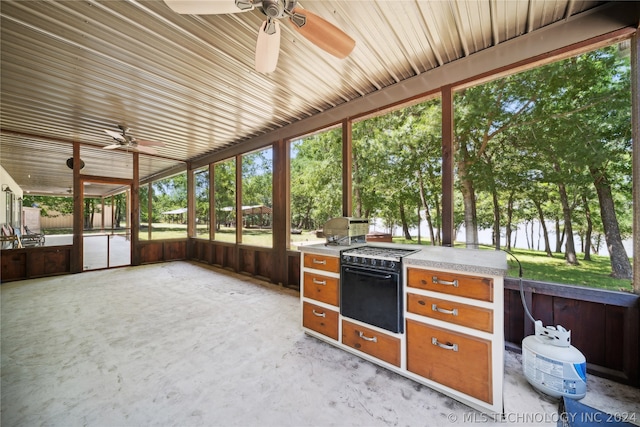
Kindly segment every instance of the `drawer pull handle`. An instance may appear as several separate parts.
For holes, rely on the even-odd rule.
[[[312,281],[315,284],[321,285],[325,285],[327,284],[326,280],[321,281],[316,279],[317,278],[313,278]]]
[[[327,261],[326,262],[326,258],[325,260],[320,260],[313,258],[312,261],[315,264],[320,264],[325,265]]]
[[[438,278],[437,276],[432,276],[432,282],[435,284],[439,284],[443,285],[450,286],[458,287],[458,280],[456,279],[452,281],[447,281],[439,279]]]
[[[451,350],[457,352],[458,350],[458,345],[456,344],[446,344],[440,343],[436,337],[432,337],[432,344],[438,346],[443,349],[447,350]]]
[[[434,311],[445,314],[449,314],[455,316],[459,315],[458,314],[458,309],[447,310],[447,309],[440,308],[436,305],[438,304],[432,304],[432,311]]]
[[[322,312],[322,313],[317,312],[315,309],[312,309],[312,312],[315,316],[320,317],[326,317],[326,313]]]
[[[377,341],[377,337],[369,337],[365,336],[363,332],[359,331],[358,332],[358,336],[364,340],[376,343]]]

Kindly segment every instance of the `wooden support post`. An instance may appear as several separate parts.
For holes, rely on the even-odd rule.
[[[453,92],[451,86],[443,86],[442,91],[441,105],[442,111],[442,246],[453,246],[455,240],[454,229],[454,212],[454,153]]]
[[[272,196],[273,204],[272,214],[273,248],[273,257],[276,261],[273,267],[273,275],[272,279],[275,283],[287,285],[288,275],[288,258],[287,251],[289,247],[290,233],[290,208],[289,204],[290,182],[290,154],[288,142],[281,139],[274,143],[273,148],[273,192]]]
[[[353,203],[352,186],[352,169],[353,165],[352,148],[352,121],[348,118],[343,121],[342,128],[342,191],[343,189],[342,200],[343,216],[347,217],[352,216]]]

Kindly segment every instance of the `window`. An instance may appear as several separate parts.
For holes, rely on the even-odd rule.
[[[342,216],[342,128],[337,128],[305,137],[291,142],[290,151],[291,164],[290,183],[290,203],[291,221],[290,248],[294,249],[301,245],[313,243],[323,243],[325,238],[315,232],[321,230],[325,222],[331,218]]]
[[[428,101],[393,111],[381,116],[366,119],[353,124],[353,216],[371,219],[371,231],[396,236],[396,242],[409,243],[420,243],[426,238],[433,244],[441,244],[441,218],[440,203],[442,191],[441,186],[441,99],[433,99]]]
[[[207,166],[194,171],[195,185],[195,216],[196,238],[209,239],[210,233],[210,202],[209,167]]]
[[[458,238],[471,247],[485,245],[512,250],[524,265],[525,278],[536,280],[631,290],[631,225],[632,221],[631,162],[631,102],[629,49],[624,43],[607,47],[459,91],[454,96],[455,115],[456,187],[459,198],[456,220],[460,227]]]
[[[231,159],[214,164],[214,188],[215,220],[216,226],[214,236],[215,240],[234,243],[236,242],[236,221],[235,217],[236,195],[236,164],[235,159]]]
[[[186,172],[153,182],[152,185],[152,193],[151,238],[156,240],[160,239],[183,238],[187,238],[187,179]]]
[[[257,246],[272,247],[273,240],[272,229],[272,181],[273,175],[272,148],[266,149],[243,155],[242,160],[242,243]]]

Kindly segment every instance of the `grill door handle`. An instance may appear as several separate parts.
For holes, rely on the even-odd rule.
[[[358,271],[347,268],[345,268],[345,272],[352,273],[369,277],[386,280],[393,278],[391,274],[382,275],[370,273],[363,271]]]
[[[447,281],[439,279],[438,278],[437,276],[432,276],[432,282],[435,284],[439,284],[443,285],[450,286],[458,287],[458,280],[456,279],[452,281]]]

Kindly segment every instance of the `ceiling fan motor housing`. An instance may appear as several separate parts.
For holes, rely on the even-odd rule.
[[[261,2],[260,9],[266,16],[272,19],[279,19],[291,14],[297,2],[294,0],[262,0]],[[236,4],[240,7],[238,3],[244,0],[236,0]]]

